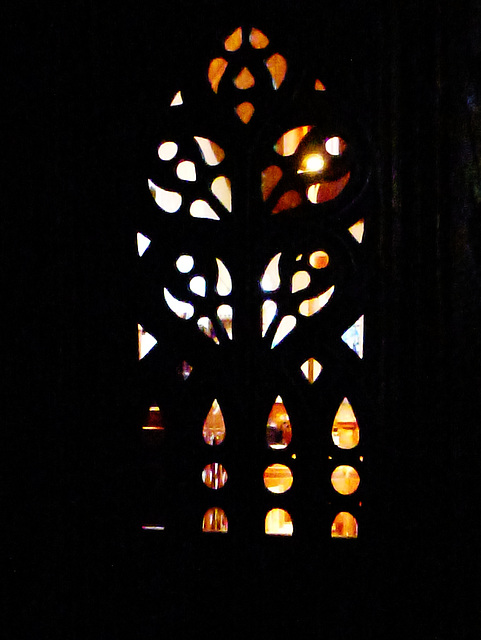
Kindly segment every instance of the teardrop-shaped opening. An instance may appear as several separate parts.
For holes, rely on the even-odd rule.
[[[146,356],[150,351],[157,343],[157,339],[155,339],[152,335],[145,331],[142,325],[138,324],[138,356],[140,360]]]
[[[364,220],[360,219],[348,229],[351,234],[356,240],[359,243],[361,243],[363,239],[364,231]]]
[[[151,244],[151,240],[140,232],[138,232],[137,235],[137,245],[138,253],[139,257],[142,257],[145,252]]]
[[[271,75],[274,89],[277,90],[281,85],[284,80],[287,70],[287,63],[284,57],[278,53],[275,53],[269,58],[264,62]]]
[[[208,316],[203,316],[198,318],[197,325],[201,332],[214,341],[218,345],[220,344],[219,340],[216,334],[212,320]]]
[[[261,49],[267,47],[269,41],[267,37],[259,30],[255,28],[252,28],[250,33],[249,40],[252,47],[256,49]]]
[[[165,190],[157,186],[150,180],[148,180],[149,189],[157,205],[166,212],[171,213],[176,212],[180,207],[182,203],[182,196],[178,193]]]
[[[242,30],[239,26],[224,42],[225,49],[230,52],[237,51],[242,44]]]
[[[203,200],[195,200],[190,207],[190,215],[195,218],[199,218],[215,220],[217,221],[221,219],[219,217],[217,214],[207,202]]]
[[[164,295],[164,298],[168,306],[179,318],[184,319],[190,319],[194,314],[194,308],[192,304],[184,301],[179,300],[172,295],[166,287],[163,291]]]
[[[222,58],[217,58],[212,60],[209,66],[208,74],[208,78],[211,85],[213,91],[216,93],[218,92],[218,86],[223,75],[226,69],[228,64],[226,60]]]
[[[360,480],[358,472],[350,465],[340,465],[333,470],[331,477],[331,483],[335,490],[342,495],[349,495],[355,492],[359,486]]]
[[[297,292],[306,288],[310,285],[311,279],[310,274],[306,271],[299,271],[293,274],[291,285],[291,292],[293,293]]]
[[[204,277],[199,275],[192,278],[189,283],[189,288],[194,294],[202,297],[206,297],[206,288],[207,284]]]
[[[332,296],[336,287],[333,284],[329,289],[318,296],[304,301],[300,304],[299,309],[299,313],[305,317],[309,317],[317,313],[325,306]]]
[[[221,464],[217,463],[211,463],[205,467],[202,473],[202,479],[204,483],[207,487],[212,489],[217,490],[223,487],[227,481],[228,475],[225,469]]]
[[[360,430],[354,412],[350,403],[347,398],[344,398],[335,416],[332,428],[332,438],[335,445],[342,449],[352,449],[358,445],[360,438]]]
[[[275,144],[274,149],[279,155],[286,156],[290,156],[294,154],[302,140],[312,128],[312,126],[299,126],[284,133]]]
[[[184,181],[188,181],[192,182],[196,181],[196,174],[195,165],[193,162],[184,160],[179,163],[176,169],[177,176]]]
[[[312,384],[319,376],[322,371],[322,365],[314,358],[310,358],[301,365],[301,370],[307,381]]]
[[[222,261],[218,258],[216,258],[216,261],[218,269],[218,277],[217,281],[216,288],[217,293],[221,296],[226,296],[231,294],[232,288],[232,280],[229,272],[227,268]]]
[[[289,416],[287,412],[281,397],[278,396],[270,412],[267,423],[266,440],[269,447],[276,450],[285,448],[290,444],[292,437],[292,429]]]
[[[332,524],[331,531],[331,537],[335,538],[350,539],[354,539],[358,537],[358,524],[356,518],[351,514],[347,512],[339,512],[336,516]]]
[[[213,403],[205,420],[203,426],[203,438],[206,443],[207,444],[212,446],[221,444],[225,440],[226,430],[223,415],[217,399],[214,399]]]
[[[244,102],[240,104],[235,108],[236,113],[242,122],[246,124],[250,121],[254,113],[254,107],[252,103],[248,102]]]
[[[176,156],[178,150],[178,146],[175,142],[171,141],[167,141],[162,143],[158,148],[158,155],[160,159],[164,161],[168,161],[172,159]]]
[[[213,181],[211,185],[211,190],[214,195],[229,212],[233,211],[232,210],[232,202],[231,185],[230,181],[227,177],[223,176],[217,176]]]
[[[276,165],[273,165],[266,168],[261,174],[261,188],[263,200],[266,201],[281,178],[283,174],[282,170]]]
[[[346,330],[342,336],[342,340],[361,358],[363,358],[364,322],[364,316],[362,316],[352,325]]]
[[[265,487],[272,493],[281,494],[286,492],[291,488],[293,481],[293,476],[291,471],[288,466],[281,464],[273,464],[266,468],[263,475]]]
[[[297,322],[295,316],[289,315],[283,317],[280,322],[274,337],[271,345],[271,349],[275,348],[295,327]]]
[[[219,164],[225,157],[225,153],[223,149],[217,144],[210,140],[199,136],[194,136],[195,140],[199,146],[203,158],[206,164],[210,166],[215,166]]]
[[[205,532],[209,532],[226,533],[228,530],[228,520],[224,510],[218,507],[214,507],[209,509],[208,509],[203,518],[202,531]]]
[[[234,85],[239,89],[243,90],[251,88],[255,85],[255,80],[253,76],[247,67],[244,67],[234,80]]]
[[[217,316],[224,328],[230,340],[232,340],[233,336],[232,330],[233,310],[232,306],[226,304],[222,304],[217,309]]]
[[[261,287],[265,292],[269,292],[274,291],[278,289],[280,285],[279,262],[281,255],[281,251],[270,260],[268,265],[265,270],[260,282]]]
[[[261,319],[262,327],[262,337],[264,337],[269,327],[273,321],[276,316],[277,312],[277,304],[273,300],[267,299],[269,300],[265,300],[262,306],[262,321]]]
[[[290,190],[282,195],[275,206],[272,211],[273,214],[300,206],[302,202],[301,196],[298,191]]]
[[[291,515],[285,510],[276,508],[269,511],[265,520],[265,533],[269,535],[289,536],[293,536],[293,525]]]

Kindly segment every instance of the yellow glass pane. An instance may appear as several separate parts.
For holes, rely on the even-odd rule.
[[[340,512],[334,519],[331,529],[331,537],[335,538],[352,539],[358,537],[358,524],[356,519],[349,512]]]
[[[280,87],[285,77],[287,69],[287,63],[284,57],[278,53],[275,53],[269,58],[265,62],[266,66],[268,69],[271,75],[274,88],[276,90]]]
[[[321,269],[327,266],[329,262],[329,256],[325,251],[319,250],[312,253],[309,257],[309,262],[312,267],[316,269]]]
[[[219,445],[225,440],[226,430],[223,415],[218,402],[215,398],[203,425],[203,437],[205,442],[210,445]]]
[[[318,296],[310,299],[305,300],[300,304],[299,309],[299,313],[304,316],[309,317],[320,311],[327,303],[330,299],[335,289],[334,285],[329,288],[329,289]]]
[[[299,193],[294,190],[290,190],[282,195],[275,206],[272,211],[273,214],[289,209],[298,207],[302,203],[302,199]]]
[[[352,407],[347,398],[344,398],[335,416],[332,429],[332,438],[334,443],[341,449],[351,449],[358,445],[360,437],[360,430]]]
[[[208,509],[204,516],[203,520],[202,529],[203,532],[213,532],[226,533],[228,530],[228,520],[224,511],[224,510],[218,507],[214,507],[209,509]]]
[[[234,80],[234,83],[237,88],[242,90],[252,88],[255,84],[255,80],[250,71],[245,66]]]
[[[214,195],[229,212],[233,211],[232,210],[232,205],[231,182],[227,177],[223,176],[217,176],[213,181],[211,185],[211,190]]]
[[[249,40],[253,48],[257,49],[261,49],[267,47],[269,41],[267,37],[259,30],[255,28],[252,28],[249,38]]]
[[[276,508],[269,511],[265,520],[265,533],[270,535],[293,536],[293,526],[292,519],[289,513],[285,510]]]
[[[239,49],[242,43],[242,30],[240,26],[225,40],[224,45],[226,50],[231,52]]]
[[[217,93],[219,83],[224,73],[228,63],[225,59],[221,58],[217,58],[212,60],[209,66],[208,74],[208,78],[212,88],[215,93]]]
[[[293,482],[293,478],[291,470],[286,465],[280,464],[272,464],[265,470],[263,475],[265,487],[272,493],[284,493],[289,490]]]
[[[300,126],[284,133],[275,144],[274,149],[279,155],[285,156],[289,156],[294,154],[301,141],[313,127],[311,126]]]
[[[261,174],[261,187],[263,200],[265,201],[269,196],[281,178],[283,174],[282,170],[277,166],[273,165],[266,168]]]
[[[335,490],[342,495],[349,495],[355,492],[359,486],[360,480],[358,472],[350,465],[340,465],[334,470],[331,476],[331,482]]]
[[[287,447],[291,441],[292,437],[292,429],[289,416],[283,403],[282,399],[279,395],[270,412],[267,423],[267,433],[266,437],[268,446],[273,449],[283,449]]]
[[[322,370],[322,365],[314,358],[310,358],[304,362],[301,366],[301,370],[305,377],[311,384],[317,379],[320,374]]]
[[[227,481],[228,476],[226,470],[221,464],[217,463],[211,463],[205,467],[202,473],[202,479],[205,485],[210,488],[215,490],[219,489],[223,487]]]
[[[236,112],[241,121],[247,124],[253,116],[254,110],[254,106],[249,102],[243,102],[236,107]]]

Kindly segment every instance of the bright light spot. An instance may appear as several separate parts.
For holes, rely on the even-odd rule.
[[[341,155],[341,141],[339,137],[333,137],[329,139],[325,142],[325,146],[326,150],[330,155],[337,156]]]
[[[151,240],[147,237],[142,234],[143,233],[138,232],[137,235],[137,239],[138,255],[141,257],[145,252],[148,248],[151,243]]]
[[[194,260],[192,256],[186,254],[179,256],[176,262],[176,266],[179,272],[183,273],[187,273],[191,271],[194,265]]]
[[[288,315],[283,317],[280,323],[273,340],[271,346],[272,349],[279,344],[295,327],[297,322],[295,316]]]
[[[178,149],[178,145],[174,142],[168,141],[170,142],[165,142],[160,145],[158,149],[158,155],[160,159],[166,161],[170,160],[176,156]]]
[[[165,527],[160,525],[143,525],[142,528],[144,530],[150,530],[161,531],[165,530]]]
[[[182,98],[181,91],[178,91],[174,97],[170,105],[171,106],[178,106],[183,104],[183,100]]]
[[[168,290],[167,288],[164,288],[164,297],[168,306],[179,318],[184,319],[189,319],[193,316],[194,312],[194,308],[192,304],[176,299]]]
[[[307,172],[309,173],[313,173],[321,171],[324,167],[325,163],[323,157],[319,154],[313,154],[306,157],[304,164],[304,168],[298,170],[298,173],[303,173]]]
[[[196,172],[194,163],[190,161],[181,161],[177,167],[176,171],[177,175],[181,180],[188,181],[192,181],[192,182],[196,180]]]
[[[318,193],[320,187],[320,183],[315,183],[317,184],[313,184],[308,187],[307,194],[308,200],[312,203],[316,204],[317,203],[317,199]]]
[[[230,274],[223,262],[220,259],[216,258],[218,269],[218,278],[216,287],[217,293],[221,296],[226,296],[230,294],[232,290],[232,282]]]
[[[204,298],[206,294],[206,281],[204,277],[200,276],[194,276],[190,281],[189,286],[190,290],[195,294]]]

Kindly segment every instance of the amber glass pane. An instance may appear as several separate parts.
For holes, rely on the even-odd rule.
[[[289,416],[283,403],[282,399],[279,395],[270,412],[267,423],[267,443],[271,449],[282,449],[287,447],[291,441],[292,437],[292,429]]]
[[[276,508],[269,511],[265,520],[265,533],[269,535],[273,535],[292,536],[293,532],[293,526],[292,519],[289,513],[285,510]]]
[[[278,464],[272,464],[264,472],[264,483],[266,488],[273,493],[283,493],[289,490],[293,482],[293,478],[291,470],[286,465]]]
[[[261,174],[261,187],[263,200],[265,201],[270,195],[282,176],[283,172],[278,166],[273,165],[266,168]]]
[[[334,519],[331,529],[331,537],[338,538],[350,539],[358,537],[358,524],[356,519],[348,512],[340,512]]]
[[[226,470],[221,464],[217,463],[211,463],[205,467],[202,473],[202,479],[205,485],[210,488],[215,490],[219,489],[223,487],[227,481],[228,476]]]
[[[267,37],[259,30],[255,28],[252,28],[249,38],[251,44],[253,48],[257,49],[261,49],[267,47],[269,41]]]
[[[287,63],[284,57],[278,53],[274,53],[270,58],[265,61],[266,66],[271,74],[274,89],[278,89],[282,83],[285,77],[287,69]]]
[[[307,191],[307,196],[310,202],[314,203],[314,204],[326,202],[335,198],[342,192],[349,180],[350,176],[350,171],[338,180],[327,182],[317,183],[310,186]]]
[[[217,532],[224,533],[228,531],[228,521],[224,510],[218,507],[213,507],[208,510],[205,514],[203,520],[202,528],[203,532]]]
[[[358,473],[352,466],[346,465],[339,465],[333,472],[331,476],[331,482],[335,490],[342,495],[348,495],[354,493],[357,489],[360,482],[360,478]]]
[[[243,102],[236,107],[236,112],[241,121],[247,124],[253,116],[254,110],[254,106],[249,102]]]
[[[309,258],[309,262],[312,267],[316,269],[321,269],[327,266],[329,262],[329,256],[325,251],[319,250],[312,253]]]
[[[290,190],[282,195],[275,206],[272,211],[273,214],[286,210],[298,207],[302,203],[302,199],[299,193],[294,190]]]
[[[224,45],[226,50],[231,52],[239,49],[242,43],[242,30],[240,26],[225,40]]]
[[[318,91],[325,91],[326,89],[323,83],[318,79],[316,79],[315,84],[315,90]]]
[[[210,445],[216,445],[220,444],[224,441],[226,432],[224,420],[218,401],[215,399],[205,420],[203,426],[203,437],[205,442]]]
[[[221,147],[215,143],[206,138],[194,136],[194,138],[199,146],[204,160],[209,166],[215,166],[219,164],[225,157],[225,153]]]
[[[358,424],[352,407],[347,398],[344,398],[336,414],[332,429],[332,439],[337,446],[342,449],[351,449],[358,445],[360,436]]]
[[[300,126],[284,133],[274,146],[274,150],[280,155],[285,156],[289,156],[294,154],[300,142],[312,128],[312,126]]]
[[[228,63],[225,59],[221,58],[216,58],[211,61],[208,72],[208,78],[212,88],[215,93],[217,93],[219,83],[224,73]]]
[[[255,80],[250,71],[245,66],[234,80],[234,83],[237,88],[242,90],[250,88],[255,85]]]

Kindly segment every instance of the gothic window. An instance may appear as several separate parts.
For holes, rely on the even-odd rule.
[[[190,536],[200,532],[232,536],[258,532],[271,536],[294,537],[314,532],[318,537],[352,539],[362,535],[369,425],[364,356],[365,271],[364,222],[369,213],[364,195],[369,176],[366,145],[358,125],[345,116],[335,90],[319,77],[299,73],[282,54],[282,47],[258,28],[239,26],[218,43],[217,53],[205,62],[205,75],[178,88],[159,113],[159,131],[153,131],[143,204],[138,216],[139,290],[139,363],[145,462],[144,529]]]

